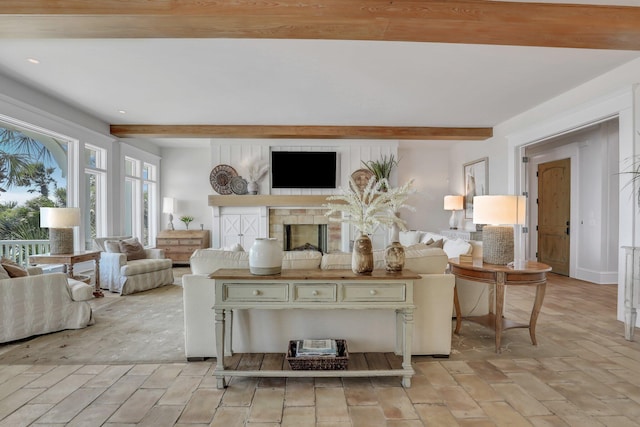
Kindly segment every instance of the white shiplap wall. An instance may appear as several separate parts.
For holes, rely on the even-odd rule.
[[[338,186],[346,187],[350,176],[354,171],[363,167],[362,161],[377,160],[385,156],[393,155],[398,159],[398,141],[361,140],[353,141],[317,140],[308,141],[304,140],[267,140],[245,139],[217,139],[211,141],[211,169],[220,164],[226,164],[232,166],[243,178],[248,179],[248,164],[254,159],[259,159],[268,164],[271,150],[278,151],[286,150],[297,151],[336,151],[338,155]],[[260,194],[310,195],[333,194],[338,190],[318,189],[270,189],[270,175],[260,181]],[[397,178],[395,170],[391,177],[391,184],[395,185]]]
[[[258,159],[265,163],[269,162],[271,151],[337,151],[338,171],[337,186],[347,188],[350,174],[363,167],[362,161],[378,160],[385,156],[393,155],[397,160],[398,156],[398,141],[360,140],[355,141],[315,140],[310,141],[302,140],[293,140],[217,139],[211,141],[211,169],[220,164],[226,164],[232,166],[240,176],[248,179],[248,166],[252,160]],[[270,189],[270,175],[262,179],[260,183],[259,194],[290,195],[326,195],[338,193],[339,189]],[[388,245],[387,231],[380,227],[372,236],[374,248],[381,249]],[[343,225],[342,236],[342,241],[343,250],[350,251],[350,242],[354,239],[355,229],[347,225]],[[395,185],[397,181],[397,171],[394,171],[390,179],[391,185]],[[214,235],[216,225],[214,220]]]

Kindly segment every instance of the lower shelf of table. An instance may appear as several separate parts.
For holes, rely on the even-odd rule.
[[[391,353],[349,353],[349,360],[346,370],[294,370],[290,368],[284,353],[237,353],[232,356],[225,357],[225,370],[215,369],[214,375],[218,377],[318,377],[372,377],[395,376],[409,378],[415,373],[413,369],[403,369],[402,364],[402,357]],[[410,386],[410,381],[402,380],[406,387]]]

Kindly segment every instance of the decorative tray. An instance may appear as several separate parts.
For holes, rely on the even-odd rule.
[[[236,176],[231,178],[230,185],[231,189],[234,194],[242,195],[247,193],[247,188],[248,184],[247,181],[240,176]]]
[[[373,174],[370,170],[363,168],[355,171],[351,174],[351,177],[355,183],[359,191],[361,192],[364,190]]]
[[[210,182],[213,189],[218,193],[222,195],[227,195],[232,194],[231,182],[232,178],[239,176],[236,171],[233,167],[224,164],[220,164],[213,168],[210,174]]]

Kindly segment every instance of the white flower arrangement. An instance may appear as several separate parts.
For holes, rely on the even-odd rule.
[[[329,209],[326,213],[330,221],[345,222],[354,225],[363,235],[372,233],[376,225],[391,227],[396,223],[402,230],[406,230],[406,222],[397,216],[398,210],[402,208],[416,210],[405,203],[409,196],[414,192],[411,187],[413,183],[413,179],[400,187],[390,188],[387,179],[376,181],[375,177],[371,177],[366,187],[361,192],[352,178],[347,189],[340,187],[341,194],[330,196],[326,200],[340,200],[345,203],[328,203],[322,206]],[[338,212],[348,214],[343,218],[336,218],[330,216]],[[380,191],[386,186],[388,191]]]
[[[258,182],[265,176],[269,169],[269,165],[259,160],[252,160],[248,166],[248,173],[250,182]]]

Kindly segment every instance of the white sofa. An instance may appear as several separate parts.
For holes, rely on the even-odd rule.
[[[446,253],[448,258],[455,258],[462,254],[470,254],[475,258],[482,258],[482,242],[472,241],[466,241],[458,238],[452,239],[437,233],[418,230],[409,230],[411,231],[400,232],[400,241],[403,245],[408,246],[417,243],[426,243],[431,240],[435,242],[439,240],[443,240],[443,249]],[[456,278],[456,284],[462,316],[481,316],[489,313],[490,299],[489,285]]]
[[[38,268],[29,268],[29,276],[4,279],[0,280],[0,342],[7,342],[47,333],[68,329],[78,329],[83,328],[94,323],[91,307],[87,300],[93,298],[93,287],[79,281],[69,278],[63,273],[39,274],[42,270]]]
[[[347,339],[350,352],[376,351],[395,351],[395,313],[391,310],[236,310],[234,314],[233,338],[234,352],[286,352],[288,340],[306,337],[331,337]],[[407,248],[405,268],[420,274],[422,278],[414,282],[414,300],[416,307],[414,314],[413,354],[446,356],[450,354],[451,344],[454,276],[445,273],[448,257],[442,249],[423,247],[419,249]],[[213,281],[206,276],[219,268],[248,268],[248,253],[209,249],[201,249],[194,252],[190,260],[192,274],[183,275],[184,314],[185,324],[185,351],[188,361],[216,356],[213,307],[214,301]],[[323,254],[313,251],[290,251],[284,253],[283,268],[296,268],[351,269],[351,254]],[[375,268],[384,268],[381,251],[374,254]]]

